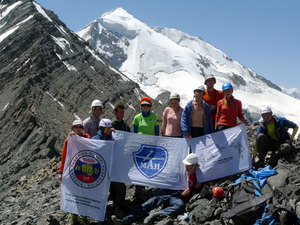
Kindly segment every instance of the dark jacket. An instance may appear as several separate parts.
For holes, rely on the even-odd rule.
[[[117,130],[125,131],[130,132],[131,132],[131,130],[128,124],[123,120],[119,121],[116,120],[112,122],[112,127],[116,129]]]
[[[181,127],[183,132],[183,136],[186,137],[186,133],[184,132],[188,132],[191,133],[191,116],[192,108],[193,108],[192,104],[193,100],[189,101],[183,111],[181,119]],[[213,125],[210,110],[209,106],[203,99],[202,102],[204,104],[205,118],[204,130],[205,134],[208,134],[213,132]]]
[[[284,143],[285,141],[290,139],[290,134],[288,133],[288,129],[290,128],[294,129],[298,125],[293,122],[286,119],[287,118],[281,117],[273,116],[273,120],[275,123],[275,131],[279,141],[281,142],[279,143]],[[257,132],[257,134],[262,133],[266,135],[268,134],[268,132],[267,127],[265,122],[261,122],[259,126]]]
[[[92,139],[101,140],[112,140],[112,135],[110,134],[108,135],[101,132],[101,130],[99,130],[97,135],[93,136]]]

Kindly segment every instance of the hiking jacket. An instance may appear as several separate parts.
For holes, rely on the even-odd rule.
[[[101,130],[99,130],[97,135],[93,136],[92,139],[99,140],[112,140],[112,135],[110,134],[108,135],[101,132]]]
[[[183,132],[183,136],[186,137],[186,132],[189,132],[191,135],[191,114],[193,107],[193,100],[189,101],[183,111],[181,119],[181,128]],[[211,115],[209,106],[203,99],[202,102],[204,106],[204,133],[207,134],[212,133],[213,131],[213,127]]]
[[[133,120],[133,131],[134,133],[152,135],[159,136],[159,122],[157,114],[154,113],[149,111],[149,112],[146,113],[142,111],[142,112],[136,115]]]
[[[203,96],[203,100],[209,105],[210,105],[211,112],[212,116],[212,120],[215,121],[216,113],[216,109],[218,101],[224,98],[224,95],[222,91],[214,89],[212,92],[211,90],[211,92],[206,89],[205,95]]]
[[[297,127],[297,124],[293,123],[295,122],[290,121],[283,117],[278,117],[273,115],[273,120],[275,124],[275,132],[280,143],[284,143],[285,141],[290,139],[290,134],[288,133],[288,129],[291,128],[293,129]],[[262,134],[268,135],[268,132],[267,127],[265,122],[261,122],[259,126],[257,132],[257,134],[264,133]]]
[[[229,126],[233,127],[238,125],[237,120],[238,117],[241,120],[245,119],[242,111],[242,104],[240,100],[234,99],[234,101],[233,103],[229,105],[225,105],[224,103],[224,99],[221,100],[220,99],[217,105],[216,122],[217,125],[222,125]]]
[[[99,127],[100,118],[97,118],[93,115],[89,116],[91,117],[86,118],[83,122],[84,129],[84,133],[86,133],[90,135],[92,137],[96,135],[97,135]]]
[[[123,120],[119,121],[116,120],[112,122],[112,126],[114,129],[128,132],[131,132],[131,130],[128,124]]]

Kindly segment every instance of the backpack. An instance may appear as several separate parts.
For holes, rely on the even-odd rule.
[[[257,222],[253,225],[299,225],[299,222],[296,214],[293,208],[289,205],[285,206],[286,207],[280,206],[276,206],[272,204],[268,204],[270,205],[267,205],[264,211],[262,218],[256,221]]]
[[[264,211],[265,206],[268,199],[272,197],[273,193],[268,193],[263,195],[261,191],[261,187],[259,181],[254,178],[250,176],[243,175],[231,185],[230,184],[226,196],[227,200],[229,203],[229,209],[221,214],[221,220],[224,221],[224,219],[232,219],[234,224],[253,225],[257,219],[260,219]]]

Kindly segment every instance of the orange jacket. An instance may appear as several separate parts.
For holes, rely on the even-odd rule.
[[[213,110],[211,106],[217,107],[217,105],[218,101],[224,98],[224,95],[222,91],[214,89],[214,90],[210,92],[206,89],[205,94],[203,97],[203,100],[209,105],[210,105],[213,122],[215,120],[216,112],[216,108],[214,109]]]
[[[62,174],[64,169],[64,166],[66,158],[67,152],[67,148],[68,138],[66,138],[63,145],[62,149],[61,162],[60,167],[58,171],[58,172]],[[90,139],[90,135],[88,134],[83,134],[79,136],[83,137],[88,138]]]

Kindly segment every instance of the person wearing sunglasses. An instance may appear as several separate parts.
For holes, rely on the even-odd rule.
[[[153,112],[151,112],[152,105],[152,101],[149,97],[144,97],[140,99],[141,113],[137,114],[134,118],[133,121],[133,132],[136,133],[141,134],[154,135],[159,136],[159,124],[158,115]]]
[[[83,122],[80,120],[74,120],[71,127],[72,131],[68,134],[71,135],[77,135],[85,138],[89,138],[90,140],[90,135],[85,133],[84,132]],[[58,178],[61,182],[66,158],[68,149],[67,147],[68,143],[68,138],[66,138],[63,144],[61,159],[60,167],[58,171]],[[70,214],[69,217],[69,224],[77,224],[79,220],[78,221],[78,216],[75,214]],[[83,224],[89,224],[86,216],[82,216],[82,220]]]
[[[133,132],[135,133],[142,134],[159,136],[159,124],[158,115],[153,112],[151,112],[152,104],[152,100],[148,97],[144,97],[140,99],[141,113],[138,114],[134,117],[133,122]],[[134,198],[139,201],[144,201],[146,196],[145,195],[146,191],[144,186],[136,185],[135,188]]]
[[[104,118],[103,120],[102,118],[99,124],[99,129],[97,135],[93,136],[92,139],[103,140],[112,140],[112,136],[111,132],[115,129],[113,128],[112,127],[112,121],[109,119]]]
[[[279,155],[288,154],[291,150],[291,145],[297,132],[299,128],[297,124],[283,117],[278,117],[273,115],[272,108],[268,107],[261,111],[262,121],[259,125],[257,132],[255,148],[254,149],[252,159],[255,168],[264,167],[265,165],[265,158],[268,151],[272,151],[271,156],[268,162],[271,166],[276,165],[276,159]],[[259,161],[255,163],[255,158],[258,152]],[[294,129],[291,135],[288,131],[289,128]]]

